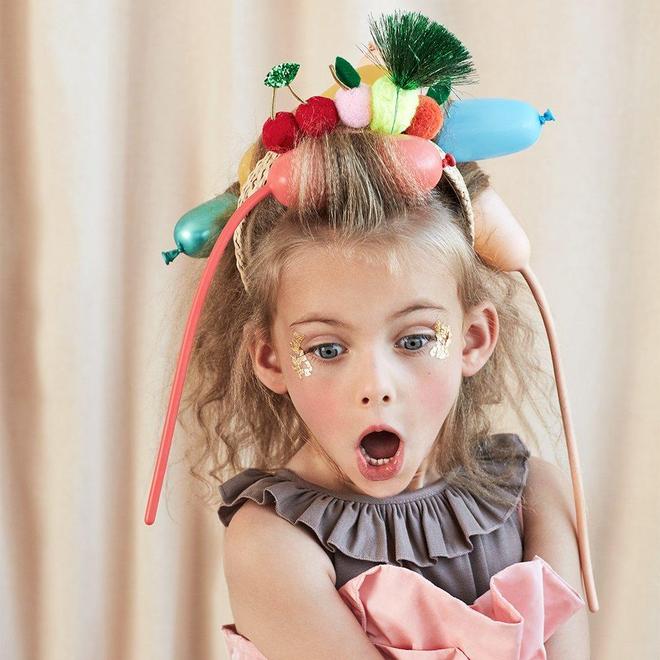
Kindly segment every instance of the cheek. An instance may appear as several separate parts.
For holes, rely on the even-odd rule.
[[[460,372],[457,379],[455,366],[449,364],[442,365],[430,365],[425,369],[423,381],[419,388],[418,399],[422,405],[428,409],[445,412],[449,410],[455,399],[460,383]]]
[[[296,409],[306,423],[314,430],[318,430],[318,425],[328,425],[335,424],[339,414],[345,413],[346,402],[341,400],[341,388],[332,385],[325,379],[321,378],[319,373],[314,372],[310,375],[289,385],[289,395]]]

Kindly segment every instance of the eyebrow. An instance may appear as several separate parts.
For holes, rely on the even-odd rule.
[[[403,309],[396,312],[389,317],[388,321],[394,320],[415,311],[429,309],[440,311],[447,312],[446,308],[442,306],[433,304],[425,301],[418,301],[409,305]],[[330,325],[348,329],[352,329],[351,325],[340,320],[324,318],[317,314],[313,314],[292,323],[289,327],[315,322],[324,323]]]

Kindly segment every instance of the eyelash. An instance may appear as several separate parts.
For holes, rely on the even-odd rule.
[[[425,338],[428,340],[420,349],[404,351],[411,355],[411,357],[416,357],[424,353],[425,351],[432,342],[437,340],[435,335],[421,334],[411,334],[401,338],[397,343],[405,339],[412,338]],[[336,362],[341,356],[341,355],[331,358],[323,358],[315,354],[314,351],[325,346],[329,346],[340,345],[339,342],[328,342],[311,346],[305,353],[305,355],[309,355],[315,361],[323,363]]]

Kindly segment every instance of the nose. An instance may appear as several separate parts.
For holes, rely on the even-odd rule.
[[[385,403],[390,403],[394,397],[394,382],[392,376],[392,372],[384,356],[372,351],[362,363],[358,365],[357,392],[360,403],[363,407],[378,405]]]

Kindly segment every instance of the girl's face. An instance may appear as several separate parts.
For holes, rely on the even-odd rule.
[[[490,303],[465,319],[457,296],[457,284],[447,269],[424,254],[401,265],[400,273],[391,275],[386,266],[313,248],[305,251],[283,273],[273,331],[273,347],[259,341],[253,354],[256,375],[272,390],[289,395],[297,411],[317,441],[350,480],[356,492],[384,498],[407,489],[425,461],[458,394],[462,376],[472,375],[485,363],[495,346],[498,316]],[[403,463],[398,473],[387,479],[374,481],[365,477],[359,469],[356,442],[368,426],[384,423],[396,429],[403,442]],[[432,347],[439,348],[434,326],[438,321],[450,328],[452,338],[446,345],[447,358],[432,357]],[[311,368],[301,377],[292,362],[290,344],[296,335]],[[329,465],[321,461],[327,471],[327,483],[337,479]]]

